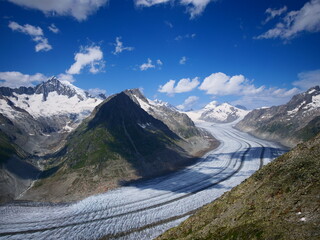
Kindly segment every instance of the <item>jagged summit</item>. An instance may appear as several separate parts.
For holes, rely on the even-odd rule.
[[[298,94],[292,97],[292,98],[286,105],[287,110],[289,115],[298,114],[299,111],[309,110],[310,111],[315,108],[319,108],[320,106],[320,88],[319,86],[315,86],[303,93]]]
[[[71,82],[59,80],[56,76],[52,76],[46,81],[39,84],[34,87],[23,87],[23,86],[18,88],[0,87],[0,95],[10,97],[19,97],[16,95],[20,95],[24,94],[27,95],[42,94],[42,100],[47,101],[49,94],[54,92],[59,95],[63,95],[69,98],[76,96],[81,101],[82,101],[88,98],[96,98],[90,95],[87,91],[81,89],[75,86]],[[107,97],[103,94],[98,94],[98,98],[104,99]]]
[[[122,92],[126,93],[128,95],[133,95],[137,96],[142,99],[146,99],[144,95],[142,93],[139,88],[135,88],[131,89],[127,89]]]
[[[141,93],[140,89],[136,88],[132,89],[128,89],[122,92],[125,94],[129,96],[136,104],[140,105],[139,102],[139,101],[144,103],[145,104],[149,104],[149,102],[147,98]]]
[[[66,81],[62,81],[53,76],[46,81],[41,83],[34,87],[22,87],[13,89],[6,87],[0,87],[0,114],[12,122],[19,129],[14,130],[10,129],[4,125],[0,125],[0,131],[3,127],[4,132],[14,139],[16,139],[16,143],[25,150],[33,153],[46,152],[49,150],[42,147],[51,145],[46,142],[48,141],[55,143],[61,140],[60,136],[63,136],[77,127],[81,123],[83,119],[90,115],[93,109],[102,102],[104,98],[100,97],[94,97],[85,91]]]
[[[86,98],[88,94],[87,94],[82,90],[76,87],[70,83],[66,81],[61,81],[59,80],[54,76],[50,78],[47,81],[40,84],[35,87],[35,94],[43,94],[43,101],[46,101],[49,93],[51,92],[55,92],[60,95],[64,95],[69,97],[70,98],[74,96],[77,96],[81,101],[85,99]]]
[[[127,95],[139,106],[145,111],[151,115],[155,118],[163,122],[174,132],[178,133],[179,136],[183,138],[188,137],[195,135],[199,135],[199,133],[191,119],[185,114],[180,112],[173,106],[166,102],[159,100],[151,100],[147,98],[143,95],[139,89],[129,89],[122,92]]]

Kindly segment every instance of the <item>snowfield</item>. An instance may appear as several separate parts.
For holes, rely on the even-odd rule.
[[[240,132],[232,127],[235,123],[223,124],[215,124],[198,121],[197,125],[210,131],[221,143],[218,148],[208,153],[195,164],[177,172],[161,177],[111,191],[104,194],[89,197],[81,201],[67,204],[29,203],[16,203],[0,206],[0,239],[98,239],[104,237],[104,239],[153,239],[168,229],[176,226],[202,206],[214,200],[250,176],[257,170],[278,156],[284,153],[284,148],[274,143],[258,139],[245,133]]]

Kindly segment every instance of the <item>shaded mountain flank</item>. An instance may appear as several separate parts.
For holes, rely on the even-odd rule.
[[[66,201],[77,200],[93,194],[104,192],[132,180],[157,176],[166,172],[176,170],[190,163],[195,159],[218,145],[211,135],[196,128],[190,119],[190,126],[184,126],[189,131],[173,131],[163,122],[144,111],[133,99],[130,91],[125,91],[109,97],[92,112],[91,116],[84,121],[67,139],[65,147],[54,155],[49,156],[43,161],[47,170],[54,168],[59,170],[48,177],[44,175],[26,193],[22,198],[26,200],[49,201]],[[167,112],[168,119],[173,117]]]
[[[5,133],[0,130],[0,203],[11,201],[17,197],[27,189],[32,182],[37,178],[41,171],[35,167],[27,161],[28,154],[12,142],[12,141]]]
[[[239,130],[247,132],[257,137],[279,142],[285,146],[292,147],[301,142],[310,139],[320,132],[320,86],[316,86],[303,93],[295,95],[287,104],[254,110],[247,114],[243,120],[239,122],[236,126]]]
[[[169,239],[223,239],[227,240],[246,239],[266,239],[301,240],[308,239],[313,240],[320,239],[320,148],[320,133],[316,137],[304,143],[298,145],[293,149],[262,168],[242,183],[213,202],[201,208],[197,213],[175,228],[171,229],[156,239],[162,240]]]

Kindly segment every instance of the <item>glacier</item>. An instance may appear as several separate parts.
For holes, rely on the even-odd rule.
[[[56,204],[50,203],[18,202],[0,206],[0,239],[137,239],[153,239],[168,229],[177,225],[191,215],[198,209],[204,205],[211,202],[243,181],[264,165],[285,152],[284,148],[275,143],[256,138],[233,128],[235,122],[229,123],[220,123],[196,122],[197,126],[205,129],[210,132],[221,142],[220,146],[199,159],[196,163],[181,170],[164,176],[123,187],[98,195],[92,196],[77,202]]]

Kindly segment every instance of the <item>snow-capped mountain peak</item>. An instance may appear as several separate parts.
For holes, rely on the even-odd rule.
[[[224,103],[220,104],[219,105],[217,101],[213,101],[208,104],[202,109],[196,111],[192,111],[188,112],[187,113],[192,120],[195,121],[203,121],[219,123],[223,123],[232,122],[236,120],[245,116],[249,111],[238,108],[233,106],[228,103]]]
[[[303,93],[295,95],[287,104],[287,115],[294,117],[297,115],[304,113],[305,114],[309,112],[309,113],[316,110],[320,108],[320,86],[316,86],[311,88],[307,91]]]
[[[94,108],[104,100],[100,97],[93,97],[87,92],[75,86],[71,82],[61,81],[55,77],[51,77],[45,82],[43,82],[34,87],[22,87],[14,89],[6,87],[0,87],[0,116],[5,118],[12,122],[19,130],[13,132],[9,128],[4,125],[0,125],[0,130],[5,130],[10,137],[12,132],[12,137],[17,139],[17,141],[21,141],[20,145],[27,151],[45,153],[49,149],[42,149],[42,141],[55,143],[60,141],[63,136],[77,127],[81,123],[83,119],[89,116]],[[22,136],[28,136],[28,140],[22,139],[19,132],[25,133]]]
[[[162,101],[163,100],[157,100],[159,99],[152,100],[148,99],[148,100],[150,104],[162,107],[165,107],[170,109],[174,111],[177,111],[177,108],[170,104],[170,103]]]
[[[209,103],[204,109],[200,117],[201,120],[212,122],[231,122],[237,120],[237,119],[245,116],[249,111],[244,110],[239,108],[237,108],[227,103],[223,103],[219,105],[214,101],[214,102]]]
[[[103,99],[93,97],[83,90],[66,81],[61,81],[54,77],[50,77],[47,82],[43,82],[36,86],[27,88],[22,87],[15,89],[0,87],[0,113],[11,120],[16,120],[24,112],[23,114],[27,113],[33,117],[34,119],[57,118],[59,123],[59,127],[56,127],[57,130],[65,128],[65,130],[70,130],[77,126],[82,120],[90,114],[95,107],[103,101]],[[68,119],[70,115],[73,119]],[[60,121],[63,117],[64,121]]]
[[[59,80],[54,76],[50,78],[47,81],[40,84],[35,87],[35,94],[43,94],[43,100],[46,101],[49,93],[51,92],[55,92],[59,95],[64,95],[69,97],[70,98],[76,95],[81,101],[85,100],[87,98],[88,94],[83,90],[75,86],[69,82],[67,81],[61,81]]]
[[[132,100],[135,102],[142,108],[147,112],[154,111],[158,108],[164,107],[169,109],[173,111],[177,111],[177,109],[173,106],[167,102],[165,102],[161,100],[155,99],[156,100],[151,100],[147,98],[141,93],[139,89],[129,89],[124,91],[132,98]]]
[[[35,118],[47,116],[66,114],[78,114],[86,116],[92,111],[94,107],[102,101],[102,99],[91,97],[88,93],[81,89],[66,81],[59,81],[56,77],[52,77],[46,81],[26,91],[16,91],[19,89],[11,89],[11,95],[2,95],[16,107],[23,109]],[[3,115],[8,115],[5,111]],[[1,87],[0,89],[0,95],[1,93]],[[2,105],[6,103],[3,102]]]
[[[213,109],[217,107],[218,103],[217,101],[213,101],[209,103],[202,109],[205,110],[209,110]]]

